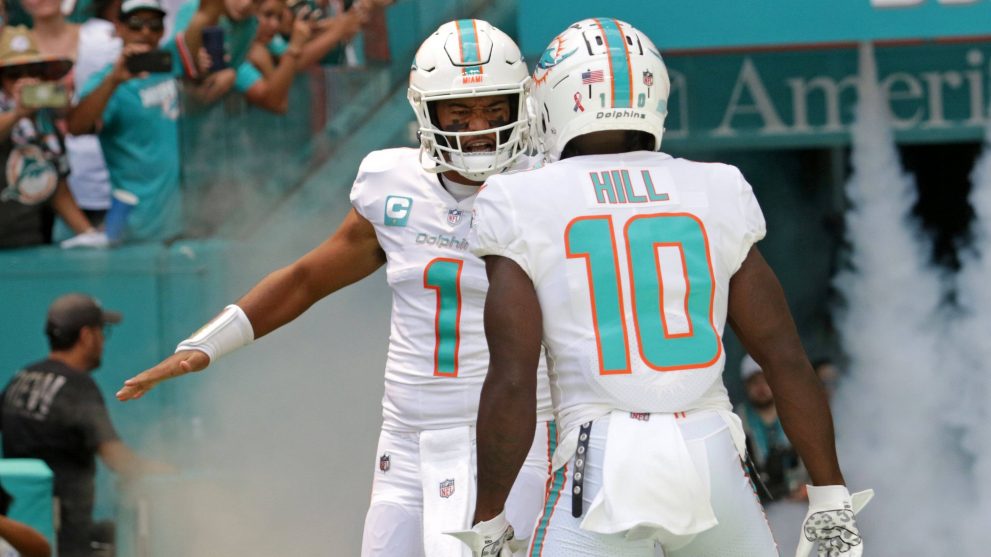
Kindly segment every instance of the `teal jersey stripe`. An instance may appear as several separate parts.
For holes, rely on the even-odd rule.
[[[556,471],[553,476],[544,509],[538,526],[535,532],[530,557],[539,557],[543,548],[547,530],[554,508],[560,499],[561,493],[566,482],[568,465],[566,464]],[[551,420],[548,424],[549,454],[552,458],[557,448],[557,426],[555,421]]]
[[[462,64],[477,64],[481,62],[480,53],[480,48],[474,20],[468,19],[456,20],[456,25],[459,33],[461,60]],[[477,65],[462,69],[464,74],[472,74],[481,73],[481,67]]]
[[[612,108],[632,108],[632,101],[630,59],[625,37],[615,19],[595,19],[604,34],[610,60],[612,87]]]

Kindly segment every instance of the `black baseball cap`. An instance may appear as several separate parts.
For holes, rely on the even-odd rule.
[[[81,293],[71,293],[57,298],[51,305],[48,310],[45,330],[47,334],[62,337],[69,335],[75,335],[83,326],[102,326],[121,322],[122,314],[116,311],[104,310],[98,301],[92,297]]]

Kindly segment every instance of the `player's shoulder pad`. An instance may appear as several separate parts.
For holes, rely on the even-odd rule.
[[[742,179],[742,172],[734,165],[718,162],[702,162],[681,158],[675,158],[670,161],[676,168],[680,167],[701,176],[704,176],[709,182],[713,183],[736,182]]]
[[[359,167],[359,174],[378,174],[388,172],[397,169],[405,169],[412,164],[417,164],[417,157],[420,150],[406,147],[400,147],[373,151],[366,156],[362,161]]]

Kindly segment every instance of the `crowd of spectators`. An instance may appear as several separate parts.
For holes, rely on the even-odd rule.
[[[0,7],[0,159],[6,171],[0,173],[0,249],[59,243],[63,248],[107,247],[120,242],[170,240],[183,232],[179,120],[183,117],[182,95],[207,106],[229,95],[242,95],[249,104],[281,115],[287,111],[294,75],[319,63],[337,63],[347,58],[347,45],[366,23],[371,13],[393,0],[191,0],[172,2],[167,0],[10,0]]]

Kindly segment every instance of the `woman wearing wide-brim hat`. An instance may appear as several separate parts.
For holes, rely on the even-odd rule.
[[[65,57],[40,54],[30,30],[21,26],[13,27],[4,27],[0,35],[0,75],[9,75],[13,73],[22,76],[34,77],[44,81],[53,81],[63,78],[71,69],[74,61]]]
[[[44,206],[48,203],[77,234],[65,247],[76,245],[106,245],[105,235],[97,232],[75,202],[65,182],[69,170],[63,136],[55,124],[54,110],[26,105],[23,93],[31,86],[37,94],[39,84],[58,80],[72,68],[72,61],[64,57],[40,55],[30,31],[23,27],[5,27],[0,34],[0,162],[3,166],[0,173],[0,247],[19,247],[46,243],[51,231],[45,229]]]

